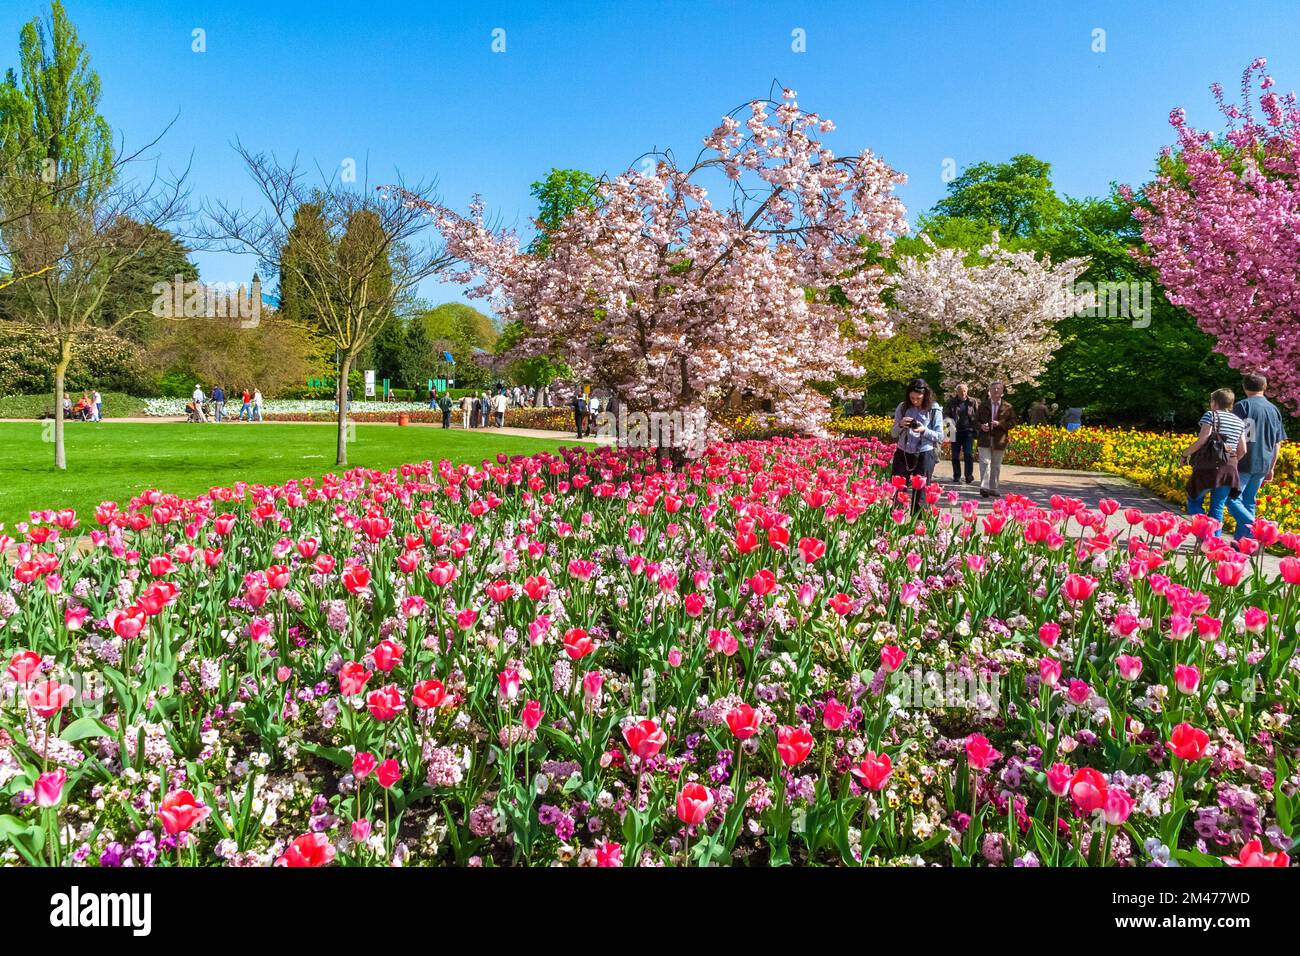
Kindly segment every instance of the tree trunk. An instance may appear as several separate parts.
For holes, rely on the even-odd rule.
[[[66,456],[64,442],[64,414],[63,407],[65,375],[70,362],[72,343],[71,339],[64,339],[60,344],[60,357],[55,369],[55,413],[54,424],[55,468],[61,470],[66,470]]]
[[[337,384],[337,401],[338,407],[337,430],[337,445],[336,466],[347,466],[347,449],[348,379],[352,362],[352,356],[349,352],[342,356],[339,372],[339,378]]]

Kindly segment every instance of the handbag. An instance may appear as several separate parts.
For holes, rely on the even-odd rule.
[[[1230,458],[1224,439],[1219,430],[1217,412],[1212,412],[1212,431],[1203,445],[1190,457],[1190,464],[1193,470],[1209,471],[1216,470],[1229,462]]]

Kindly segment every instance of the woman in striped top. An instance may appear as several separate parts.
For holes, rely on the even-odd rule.
[[[1193,463],[1193,470],[1187,486],[1188,500],[1187,515],[1207,514],[1221,525],[1225,506],[1230,496],[1235,498],[1240,492],[1240,482],[1237,463],[1246,451],[1245,422],[1231,411],[1235,398],[1231,389],[1220,389],[1211,394],[1211,408],[1201,417],[1199,436],[1183,453],[1182,459],[1185,464],[1216,434],[1221,438],[1227,455],[1227,461],[1216,464]],[[1209,511],[1204,510],[1204,496],[1209,493]]]

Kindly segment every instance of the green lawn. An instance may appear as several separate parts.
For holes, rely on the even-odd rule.
[[[213,486],[227,486],[241,480],[251,483],[278,483],[293,478],[322,475],[334,471],[335,433],[334,425],[276,423],[209,425],[177,423],[70,423],[66,424],[67,470],[59,473],[53,466],[53,445],[44,439],[44,425],[36,423],[0,423],[0,522],[10,528],[35,509],[75,507],[84,525],[93,523],[93,509],[102,501],[113,500],[125,506],[133,496],[151,487],[188,496],[203,493]],[[429,458],[476,464],[499,453],[524,454],[557,448],[564,443],[559,435],[556,441],[418,426],[356,425],[356,439],[349,447],[349,466],[388,468]]]

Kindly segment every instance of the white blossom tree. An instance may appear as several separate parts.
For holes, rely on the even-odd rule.
[[[998,380],[1009,386],[1035,382],[1060,342],[1055,327],[1059,320],[1093,304],[1092,293],[1074,291],[1073,284],[1087,267],[1088,258],[1073,258],[1054,265],[1046,257],[1041,261],[1031,252],[1006,249],[995,232],[991,242],[979,250],[977,258],[961,248],[938,248],[928,236],[922,237],[931,250],[926,255],[901,259],[892,290],[893,318],[899,326],[931,346],[942,371],[942,389],[949,391],[962,381],[979,390]]]

